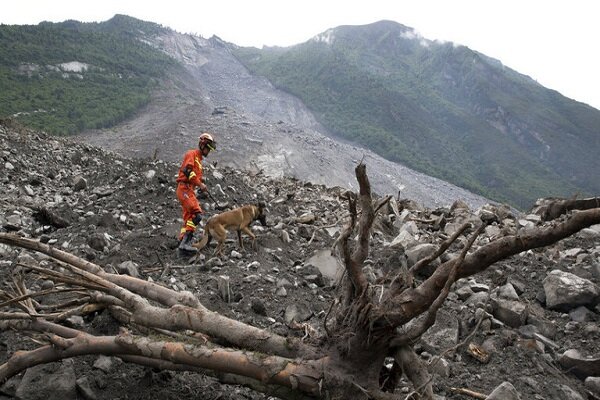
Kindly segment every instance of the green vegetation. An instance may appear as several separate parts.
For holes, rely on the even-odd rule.
[[[35,26],[16,26],[0,25],[0,117],[14,116],[24,124],[56,134],[71,134],[87,129],[109,127],[129,117],[148,102],[152,92],[167,69],[176,66],[175,61],[140,40],[144,35],[154,34],[165,28],[121,15],[102,23],[80,23],[72,20],[57,24],[45,22]],[[63,64],[77,62],[85,65],[85,69],[77,70]]]
[[[365,146],[386,158],[448,181],[490,198],[527,209],[539,197],[600,193],[599,165],[600,143],[600,111],[568,99],[507,68],[498,62],[463,46],[433,42],[424,43],[403,26],[384,20],[368,26],[336,28],[331,35],[333,42],[314,40],[287,48],[237,48],[234,53],[252,72],[265,76],[279,88],[298,96],[332,133]]]

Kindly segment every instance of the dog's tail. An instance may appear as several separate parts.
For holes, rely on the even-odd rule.
[[[203,249],[209,242],[211,238],[211,236],[208,227],[205,227],[203,233],[202,239],[195,243],[191,245],[199,250]]]

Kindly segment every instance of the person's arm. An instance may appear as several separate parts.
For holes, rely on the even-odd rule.
[[[192,152],[187,152],[184,156],[180,171],[185,177],[188,183],[196,186],[199,182],[197,179],[197,174],[194,168],[194,156]]]
[[[184,164],[183,172],[187,178],[188,181],[191,185],[200,187],[200,188],[204,187],[203,191],[207,189],[203,182],[203,170],[201,162],[197,161],[197,158],[193,152],[189,152],[191,153],[185,155],[183,166]]]

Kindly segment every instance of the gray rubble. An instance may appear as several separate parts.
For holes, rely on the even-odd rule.
[[[259,171],[243,171],[206,163],[207,185],[217,202],[201,198],[207,217],[225,208],[260,201],[269,203],[268,227],[252,226],[258,237],[258,250],[241,250],[232,234],[225,243],[225,257],[215,257],[212,244],[196,257],[182,258],[176,253],[176,236],[181,224],[180,208],[173,191],[177,163],[150,158],[131,159],[92,146],[31,131],[4,122],[0,124],[0,230],[39,240],[102,266],[106,271],[140,277],[182,291],[190,291],[212,310],[253,325],[285,335],[301,337],[322,332],[325,315],[335,297],[335,286],[342,275],[330,250],[345,221],[347,206],[344,187],[329,187],[288,177],[273,177]],[[520,399],[576,399],[597,391],[600,311],[597,301],[600,230],[596,226],[549,247],[523,252],[496,264],[483,273],[455,282],[434,326],[415,347],[422,359],[432,363],[437,398],[459,399],[449,388],[466,388],[498,398],[495,390],[507,390]],[[412,199],[395,197],[381,209],[373,229],[371,247],[364,271],[373,286],[383,289],[396,275],[431,253],[464,222],[486,220],[489,228],[475,241],[473,250],[501,235],[551,223],[489,204],[477,208],[460,201],[448,207],[429,208]],[[23,386],[34,372],[45,383],[57,377],[64,399],[75,391],[86,398],[120,398],[124,393],[150,399],[187,396],[185,390],[225,399],[267,399],[249,389],[219,385],[211,378],[197,374],[159,373],[112,358],[84,357],[57,364],[50,369],[38,368],[2,384],[0,397],[40,398],[54,388]],[[0,281],[8,282],[13,274],[26,271],[27,266],[45,266],[51,261],[44,255],[0,245]],[[119,325],[104,312],[94,316],[67,321],[97,334],[116,334]],[[31,342],[13,332],[0,332],[0,363]],[[457,255],[472,233],[468,228],[447,251]],[[32,282],[31,290],[54,287],[50,280]],[[407,394],[411,385],[403,378],[398,392]]]

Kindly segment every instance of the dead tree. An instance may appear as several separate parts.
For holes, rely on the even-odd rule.
[[[370,285],[363,272],[363,264],[368,256],[371,228],[378,210],[389,198],[373,204],[365,165],[359,164],[355,170],[360,189],[359,194],[347,193],[350,216],[336,243],[346,274],[338,289],[338,297],[324,320],[326,334],[309,343],[296,338],[289,338],[230,319],[207,309],[189,292],[177,292],[158,284],[127,276],[107,273],[99,266],[37,241],[0,232],[0,242],[47,254],[56,262],[50,267],[21,267],[60,284],[54,290],[30,293],[24,280],[15,275],[13,285],[0,291],[0,329],[9,329],[38,334],[37,339],[46,343],[35,350],[15,352],[0,368],[0,383],[32,366],[71,357],[93,354],[101,354],[119,357],[125,361],[162,369],[195,371],[213,375],[223,382],[240,384],[283,398],[345,398],[402,399],[407,397],[393,392],[399,377],[403,372],[414,385],[414,398],[431,399],[433,395],[430,377],[412,347],[434,322],[436,315],[456,280],[479,273],[498,261],[526,250],[552,244],[600,221],[600,207],[577,212],[548,227],[532,229],[520,235],[503,237],[470,251],[483,226],[464,225],[441,246],[438,253],[399,273],[385,289],[384,293]],[[97,336],[64,326],[60,323],[70,315],[81,314],[97,308],[107,308],[124,328],[116,336]],[[425,264],[443,252],[464,232],[471,232],[460,254],[439,266],[429,278],[416,285],[414,275]],[[60,290],[79,294],[80,298],[67,304],[56,304],[54,308],[41,307],[35,298],[53,293],[59,299]],[[384,366],[386,358],[396,360],[391,372]]]

